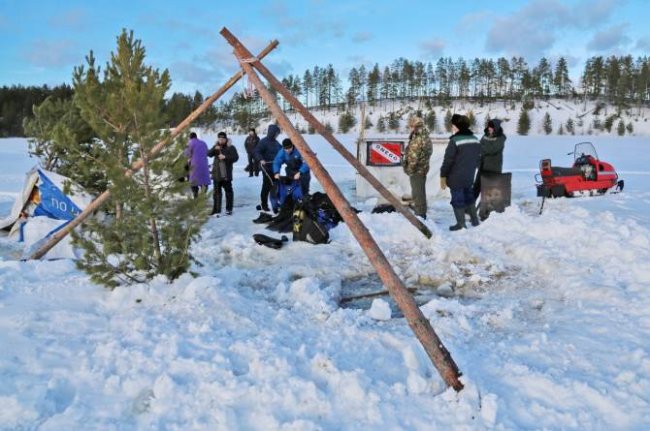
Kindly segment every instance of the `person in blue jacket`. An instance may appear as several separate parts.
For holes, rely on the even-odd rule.
[[[303,197],[308,196],[309,192],[310,174],[309,167],[293,144],[291,140],[287,138],[282,141],[282,148],[275,157],[273,165],[274,178],[279,179],[282,165],[286,165],[285,171],[287,177],[291,177],[295,180],[300,181],[301,189]]]
[[[269,195],[273,185],[273,165],[274,159],[278,152],[282,148],[280,144],[277,140],[277,136],[281,133],[277,125],[272,124],[268,127],[267,136],[259,141],[253,152],[254,159],[259,162],[263,178],[262,187],[260,195],[261,203],[260,210],[269,211]]]

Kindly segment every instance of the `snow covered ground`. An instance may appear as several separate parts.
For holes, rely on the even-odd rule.
[[[203,265],[194,267],[199,277],[184,276],[170,285],[161,280],[109,291],[94,284],[68,260],[25,262],[11,260],[17,245],[0,239],[0,430],[134,429],[205,430],[297,430],[566,429],[650,429],[650,221],[650,141],[646,138],[591,137],[602,159],[612,163],[627,184],[622,194],[548,201],[541,217],[533,179],[539,160],[550,156],[556,165],[569,166],[576,137],[513,137],[507,141],[504,170],[513,172],[513,204],[504,214],[493,214],[482,226],[456,233],[447,231],[453,217],[445,192],[430,203],[428,225],[434,235],[429,241],[398,214],[370,214],[373,201],[358,202],[354,196],[354,171],[318,136],[307,139],[351,201],[406,285],[420,288],[417,300],[462,371],[465,389],[458,394],[446,387],[402,317],[389,317],[381,298],[371,310],[338,306],[340,298],[359,289],[381,289],[370,264],[344,224],[331,231],[332,244],[316,246],[290,242],[278,252],[255,244],[250,235],[264,230],[254,224],[260,179],[243,176],[244,156],[236,166],[234,216],[210,219],[193,251]],[[0,210],[8,210],[33,160],[27,159],[25,140],[0,139]],[[435,288],[453,288],[453,297],[436,296]],[[352,150],[355,135],[340,138]],[[242,157],[244,137],[234,137]]]

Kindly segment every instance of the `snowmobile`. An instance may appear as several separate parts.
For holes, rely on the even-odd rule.
[[[589,195],[606,193],[609,189],[616,187],[616,192],[623,191],[624,181],[618,179],[618,175],[613,166],[599,159],[595,149],[591,142],[583,142],[575,145],[574,151],[567,155],[574,154],[574,162],[572,167],[561,167],[553,166],[550,159],[540,160],[540,173],[535,176],[537,184],[537,197],[571,197],[588,192]]]

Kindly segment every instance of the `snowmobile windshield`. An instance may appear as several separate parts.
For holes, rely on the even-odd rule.
[[[591,142],[583,142],[575,145],[574,154],[574,160],[577,160],[582,157],[589,156],[593,157],[594,159],[598,160],[597,152],[596,152],[595,148]]]

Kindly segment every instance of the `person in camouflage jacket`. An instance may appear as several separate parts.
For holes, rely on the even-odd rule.
[[[404,171],[409,177],[414,205],[415,214],[425,219],[427,210],[426,193],[425,183],[427,174],[430,166],[430,160],[432,153],[432,142],[430,138],[428,129],[424,126],[424,122],[422,118],[416,116],[410,118],[409,125],[411,132],[408,145],[405,151],[403,162]]]

